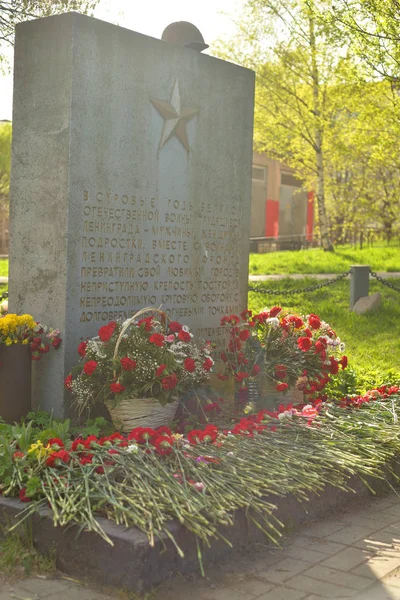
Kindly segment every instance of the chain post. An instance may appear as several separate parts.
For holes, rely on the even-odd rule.
[[[350,309],[354,308],[353,307],[360,298],[365,297],[369,295],[369,281],[370,267],[367,265],[355,265],[351,267],[350,284]]]

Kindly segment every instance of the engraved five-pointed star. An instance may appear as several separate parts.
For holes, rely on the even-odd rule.
[[[151,98],[151,102],[156,109],[165,120],[162,134],[159,145],[159,150],[163,147],[174,134],[189,153],[190,147],[187,132],[186,125],[199,111],[195,109],[187,107],[182,107],[178,79],[176,79],[174,85],[170,101]]]

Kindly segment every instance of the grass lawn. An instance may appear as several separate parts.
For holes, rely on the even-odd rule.
[[[250,274],[288,274],[303,273],[307,274],[324,273],[339,273],[347,271],[352,264],[366,264],[376,271],[384,271],[391,272],[400,271],[400,246],[368,248],[361,250],[347,246],[337,247],[334,253],[326,252],[319,248],[296,251],[286,251],[261,254],[251,254],[249,263],[250,269]]]
[[[349,283],[348,279],[339,282],[332,286],[309,293],[297,294],[290,296],[265,295],[260,293],[249,292],[249,307],[254,311],[259,311],[266,307],[278,305],[284,308],[291,309],[303,314],[315,313],[330,324],[346,345],[346,353],[349,359],[349,363],[358,371],[365,373],[371,370],[371,380],[378,381],[380,376],[384,376],[391,371],[396,371],[400,376],[400,293],[389,289],[374,281],[370,285],[370,294],[380,291],[382,298],[383,306],[378,312],[357,316],[349,310]],[[315,279],[308,278],[301,281],[286,280],[266,282],[254,286],[260,289],[274,289],[278,288],[288,290],[318,283]],[[396,279],[390,281],[399,288],[400,280]],[[376,378],[372,373],[376,371]]]
[[[0,259],[0,276],[8,276],[8,263],[9,265],[8,259]]]

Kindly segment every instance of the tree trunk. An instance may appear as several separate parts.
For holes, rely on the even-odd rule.
[[[315,122],[314,131],[316,159],[317,174],[316,189],[316,193],[320,232],[322,248],[326,251],[335,251],[330,238],[328,219],[326,210],[325,199],[324,165],[323,156],[323,131],[320,120],[320,100],[319,77],[317,58],[317,52],[315,34],[314,18],[312,12],[314,6],[310,6],[309,28],[312,65],[313,97],[314,121]]]

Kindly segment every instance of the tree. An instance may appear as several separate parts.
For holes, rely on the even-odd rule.
[[[326,206],[326,150],[325,138],[327,128],[332,127],[333,117],[337,108],[330,92],[341,81],[345,72],[343,55],[329,37],[329,32],[321,18],[321,12],[326,6],[325,0],[247,0],[244,13],[240,21],[239,33],[231,43],[218,48],[219,53],[255,70],[257,74],[255,121],[255,145],[258,150],[283,161],[295,169],[297,175],[310,187],[315,190],[320,234],[323,249],[331,251],[333,247],[329,233],[329,224]]]
[[[100,0],[18,0],[0,1],[0,44],[12,45],[14,41],[14,34],[15,26],[20,22],[31,19],[69,11],[78,11],[87,13],[95,8]],[[0,63],[4,60],[0,47]]]
[[[327,203],[331,224],[335,229],[334,237],[346,241],[350,230],[361,231],[366,228],[373,228],[383,233],[389,243],[400,223],[400,99],[389,81],[374,81],[364,82],[358,79],[351,87],[347,97],[343,97],[341,110],[336,116],[336,127],[327,132],[326,141],[329,158],[327,166]]]
[[[0,123],[0,205],[2,206],[8,202],[10,179],[11,151],[11,144],[12,130],[11,123]]]
[[[330,11],[326,12],[323,18],[329,25],[332,31],[336,28],[336,35],[340,38],[346,40],[346,44],[352,41],[352,49],[362,60],[367,69],[380,78],[388,78],[397,83],[400,73],[400,0],[331,0]]]

